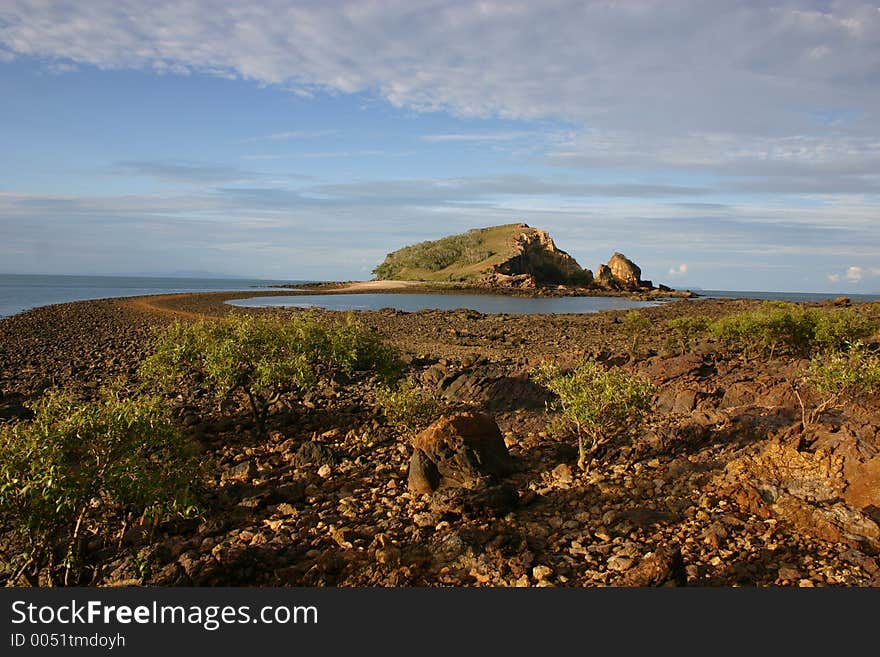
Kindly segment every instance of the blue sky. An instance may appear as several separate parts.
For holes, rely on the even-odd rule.
[[[880,280],[880,7],[864,2],[767,3],[510,1],[258,2],[246,6],[225,0],[46,2],[3,0],[0,13],[0,269],[6,273],[165,274],[182,270],[287,279],[366,279],[388,251],[411,242],[518,220],[548,230],[560,246],[591,270],[620,250],[638,263],[647,278],[681,288],[877,292]]]

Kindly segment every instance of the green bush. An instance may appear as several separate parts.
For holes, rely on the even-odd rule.
[[[839,351],[845,349],[847,345],[864,339],[873,334],[878,328],[876,322],[852,309],[843,308],[818,311],[811,311],[813,322],[813,349],[820,351]]]
[[[824,411],[839,405],[848,399],[853,401],[863,395],[880,390],[880,354],[869,350],[863,343],[854,343],[845,351],[833,351],[814,355],[802,380],[816,392],[820,400],[808,415],[804,400],[796,390],[802,409],[802,418],[804,426],[809,422],[815,422]]]
[[[168,386],[178,384],[188,376],[199,376],[215,396],[223,400],[239,392],[246,398],[258,431],[265,432],[269,410],[285,393],[308,390],[318,378],[328,376],[338,369],[347,372],[366,370],[375,371],[388,382],[401,376],[402,366],[395,350],[388,346],[349,315],[341,322],[322,320],[318,313],[308,312],[286,321],[242,315],[232,315],[220,321],[177,322],[160,333],[156,340],[153,354],[142,363],[141,374],[146,380]]]
[[[742,351],[745,356],[764,356],[772,358],[774,354],[783,353],[796,356],[808,356],[813,353],[829,350],[840,350],[845,344],[864,338],[878,328],[875,323],[851,309],[808,309],[794,303],[778,302],[765,302],[757,310],[729,315],[709,324],[709,331],[729,352]]]
[[[474,264],[489,258],[494,253],[484,245],[482,230],[475,229],[463,234],[446,237],[437,240],[421,242],[404,248],[388,255],[385,261],[373,270],[373,274],[381,279],[392,279],[399,275],[402,269],[422,269],[433,272],[441,270],[455,263]]]
[[[700,315],[696,316],[688,316],[672,319],[667,322],[667,326],[672,332],[681,354],[688,353],[693,347],[695,342],[698,338],[706,333],[711,322],[707,316]]]
[[[405,432],[415,433],[430,425],[443,411],[445,404],[432,392],[417,384],[410,379],[395,387],[384,387],[376,390],[376,400],[389,422]]]
[[[196,449],[174,425],[163,400],[155,395],[126,400],[119,392],[104,391],[100,402],[80,403],[66,392],[52,391],[36,406],[34,420],[0,426],[0,516],[23,546],[18,572],[34,583],[45,569],[50,584],[58,582],[56,570],[63,567],[63,584],[76,583],[84,536],[110,533],[122,526],[124,512],[144,515],[156,521],[171,514],[193,514],[199,470]]]
[[[623,320],[623,328],[630,340],[629,349],[629,353],[632,358],[636,358],[639,354],[641,342],[651,326],[651,321],[647,318],[639,311],[635,310],[626,313]]]
[[[590,441],[589,452],[595,453],[597,448],[611,439],[635,430],[651,407],[654,388],[650,383],[635,375],[616,369],[606,370],[594,360],[585,360],[565,375],[557,364],[546,362],[538,366],[532,374],[533,380],[557,395],[558,399],[554,405],[577,435],[579,452],[578,466],[585,470],[587,458],[585,438]]]

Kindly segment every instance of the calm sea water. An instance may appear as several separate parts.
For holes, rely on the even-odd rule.
[[[269,289],[278,284],[301,284],[306,281],[242,279],[166,278],[138,277],[25,275],[0,275],[0,318],[39,306],[82,300],[140,295],[211,291],[243,291]],[[348,294],[342,295],[283,296],[236,300],[233,305],[248,307],[284,306],[317,306],[334,310],[380,309],[390,307],[405,311],[466,308],[484,313],[533,314],[558,313],[588,313],[614,309],[628,309],[652,305],[657,302],[637,302],[625,298],[592,297],[533,298],[505,296],[458,294]],[[840,296],[835,294],[787,293],[706,290],[699,293],[705,297],[724,297],[798,301],[819,301]],[[848,295],[854,301],[880,301],[880,295]]]
[[[232,305],[243,307],[317,307],[333,310],[378,310],[382,308],[389,308],[410,312],[426,309],[451,310],[456,309],[469,309],[488,314],[532,314],[591,313],[605,310],[638,308],[653,305],[657,302],[642,302],[616,297],[579,297],[535,298],[500,295],[402,293],[398,294],[371,294],[351,294],[265,297],[228,301]]]
[[[90,276],[19,275],[0,274],[0,318],[32,308],[52,304],[83,300],[140,295],[210,291],[232,291],[270,288],[274,285],[295,283],[300,284],[305,281],[280,281],[249,279],[219,279]]]
[[[835,293],[804,293],[782,292],[736,291],[703,290],[697,293],[706,298],[741,298],[799,302],[818,302],[845,296],[856,302],[869,302],[880,301],[880,294],[857,294]]]
[[[608,310],[631,309],[655,305],[664,301],[635,301],[627,298],[611,297],[565,297],[535,298],[498,295],[401,293],[397,294],[353,294],[267,297],[233,300],[226,303],[241,307],[319,307],[332,310],[377,310],[388,307],[410,312],[426,309],[449,310],[463,308],[475,310],[482,313],[533,314],[590,313]],[[705,298],[746,298],[794,301],[819,301],[840,296],[835,294],[826,294],[717,291],[705,291],[700,294]],[[871,301],[880,300],[880,295],[850,295],[853,301]]]

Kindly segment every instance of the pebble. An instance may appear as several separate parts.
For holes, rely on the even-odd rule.
[[[618,572],[622,572],[631,568],[633,564],[633,560],[629,557],[617,556],[611,556],[606,563],[606,567],[610,570]]]
[[[534,579],[539,582],[548,578],[553,572],[551,568],[545,565],[538,565],[532,568],[532,574]]]

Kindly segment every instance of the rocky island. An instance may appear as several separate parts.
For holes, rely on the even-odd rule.
[[[664,285],[654,287],[652,281],[641,279],[641,269],[623,254],[615,252],[607,263],[598,265],[595,276],[590,269],[582,268],[575,259],[557,246],[546,231],[530,227],[525,222],[472,230],[465,233],[404,247],[389,254],[373,272],[377,280],[457,283],[461,285],[492,290],[553,290],[561,294],[622,293],[663,294],[673,296],[696,296],[689,292],[679,293]]]

